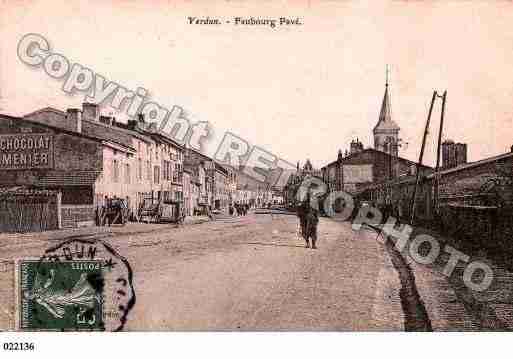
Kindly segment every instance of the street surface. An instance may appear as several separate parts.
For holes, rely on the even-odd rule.
[[[423,317],[415,324],[415,313],[422,312],[418,301],[403,293],[411,293],[401,281],[391,255],[372,230],[353,231],[349,223],[338,223],[326,218],[320,218],[318,250],[305,249],[303,241],[298,238],[298,221],[295,215],[250,214],[244,217],[217,216],[217,221],[178,227],[168,224],[130,224],[124,227],[81,229],[75,231],[22,235],[0,235],[0,328],[12,328],[14,315],[14,289],[13,260],[17,258],[38,257],[57,240],[70,235],[101,238],[109,243],[130,262],[134,273],[134,286],[137,298],[135,306],[129,315],[125,330],[295,330],[334,330],[388,331],[423,327],[426,323]],[[442,275],[433,268],[412,264],[420,297],[420,306],[424,304],[433,330],[473,330],[486,329],[487,319],[479,322],[471,313],[474,307],[469,307]],[[509,329],[508,318],[502,318],[503,329]],[[502,304],[503,312],[511,312],[511,306]]]

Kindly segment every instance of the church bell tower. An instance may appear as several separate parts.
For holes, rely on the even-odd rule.
[[[399,126],[392,120],[388,78],[388,67],[387,65],[385,91],[382,103],[378,121],[373,130],[374,140],[374,149],[385,152],[397,157],[398,153]]]

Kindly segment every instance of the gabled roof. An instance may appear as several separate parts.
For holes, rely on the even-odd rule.
[[[106,138],[101,138],[93,134],[85,133],[84,132],[80,133],[61,127],[50,125],[46,123],[27,119],[27,118],[11,116],[0,113],[0,119],[6,118],[6,119],[22,121],[26,123],[50,129],[58,132],[65,133],[69,135],[81,137],[96,141],[106,146],[122,151],[129,153],[135,153],[135,149],[122,143],[118,141],[114,141]]]
[[[209,162],[214,160],[207,155],[206,154],[195,149],[190,147],[187,147],[186,150],[187,153],[196,155],[202,158],[203,158],[204,161]]]
[[[25,118],[8,115],[0,113],[0,120],[4,119],[20,121],[33,125],[38,126],[49,129],[55,131],[64,133],[69,135],[82,137],[99,142],[102,142],[102,140],[95,137],[91,136],[81,133],[79,133],[58,127],[46,124],[41,122],[29,120]]]
[[[216,161],[214,161],[215,166],[215,170],[221,172],[227,176],[229,172],[227,168],[220,163]]]
[[[145,136],[136,132],[117,127],[104,124],[103,123],[82,118],[82,131],[80,134],[73,132],[76,134],[94,138],[100,140],[117,144],[133,150],[131,136],[149,142],[151,141]],[[41,113],[50,112],[59,115],[60,119],[59,121],[54,121],[51,127],[69,131],[69,123],[63,122],[68,120],[66,119],[67,113],[51,107],[47,107],[32,112],[23,116],[24,119],[35,123],[46,125],[45,121],[36,120],[34,116]],[[62,124],[58,123],[62,120]]]
[[[156,136],[161,140],[163,140],[181,149],[184,149],[184,146],[177,141],[169,134],[157,128],[157,126],[155,122],[151,122],[146,128],[143,128],[137,124],[136,129],[137,132],[146,135],[152,136]]]
[[[389,94],[388,87],[387,83],[382,103],[379,117],[378,121],[373,130],[375,132],[381,130],[400,130],[399,126],[392,120],[391,115],[391,107]]]
[[[65,117],[66,113],[65,112],[55,108],[51,107],[46,107],[34,111],[30,113],[23,116],[23,117],[27,117],[35,115],[41,113],[48,112],[52,112],[60,115],[64,115]]]
[[[349,155],[343,158],[340,162],[343,164],[346,160],[354,158],[362,154],[362,153],[373,152],[385,155],[386,156],[391,156],[389,153],[372,148],[368,148],[363,150]],[[417,164],[417,162],[412,161],[399,156],[393,156],[395,160],[398,160],[406,162],[412,165]],[[338,160],[335,160],[322,167],[322,169],[326,168],[339,162]],[[422,167],[427,168],[432,168],[429,166],[425,165],[421,165]]]

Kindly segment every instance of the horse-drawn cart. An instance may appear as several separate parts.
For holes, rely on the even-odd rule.
[[[126,201],[123,199],[114,197],[116,198],[106,199],[106,202],[102,208],[98,208],[97,219],[98,217],[98,225],[103,226],[107,225],[118,224],[125,225],[127,221],[129,214],[129,210]]]
[[[159,200],[155,201],[151,199],[146,199],[142,202],[139,210],[138,217],[139,221],[152,222],[154,223],[165,222],[181,223],[183,220],[183,215],[182,211],[183,207],[182,203],[177,201],[165,201]]]

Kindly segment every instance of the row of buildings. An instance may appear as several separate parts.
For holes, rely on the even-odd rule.
[[[483,234],[495,232],[494,236],[498,237],[497,228],[502,228],[499,232],[502,237],[513,234],[513,216],[509,215],[513,206],[513,145],[510,151],[491,157],[468,163],[467,154],[467,145],[447,139],[441,145],[441,166],[437,169],[424,165],[419,165],[415,162],[399,156],[401,141],[399,136],[400,128],[391,117],[389,87],[387,83],[377,123],[373,129],[374,147],[366,147],[357,139],[352,141],[344,154],[339,150],[336,159],[316,171],[308,160],[302,168],[298,168],[295,175],[290,177],[284,192],[285,200],[289,205],[294,205],[298,184],[308,176],[315,176],[326,185],[328,192],[343,191],[349,193],[358,201],[368,202],[379,208],[387,208],[395,211],[393,215],[410,220],[414,208],[415,221],[425,223],[445,223],[459,233],[467,233],[467,237],[481,238]],[[415,205],[411,206],[415,191]],[[419,179],[417,184],[417,170]]]
[[[21,117],[0,115],[0,192],[43,191],[56,194],[58,206],[52,207],[59,219],[57,227],[62,228],[95,224],[97,209],[105,205],[105,201],[115,198],[125,199],[132,217],[135,217],[144,201],[180,203],[186,215],[206,213],[208,209],[226,209],[231,202],[251,202],[255,204],[263,191],[241,188],[237,182],[237,171],[221,164],[196,150],[184,147],[167,134],[159,130],[153,125],[147,124],[142,116],[124,123],[117,121],[114,117],[101,115],[97,104],[84,103],[81,109],[69,109],[65,112],[49,107],[32,112]],[[7,215],[13,209],[4,205],[0,210],[6,212],[2,222],[8,222]],[[22,217],[32,217],[35,222],[40,215],[33,213]],[[43,207],[37,211],[46,212]]]

